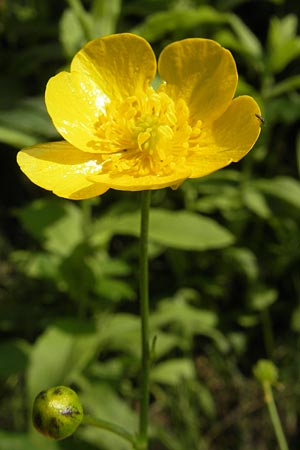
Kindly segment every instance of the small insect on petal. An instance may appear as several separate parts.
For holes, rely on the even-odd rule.
[[[264,117],[259,114],[255,113],[255,116],[259,119],[262,124],[266,123],[265,122],[265,121]]]

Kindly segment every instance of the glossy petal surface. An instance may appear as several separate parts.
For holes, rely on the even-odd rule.
[[[98,38],[90,42],[80,51],[75,56],[71,65],[71,72],[75,71],[83,74],[91,78],[104,93],[110,98],[125,98],[132,95],[135,95],[142,90],[145,90],[156,74],[156,58],[150,45],[144,39],[132,34],[125,33],[112,35],[102,38]]]
[[[102,112],[107,99],[105,95],[92,79],[81,73],[77,72],[70,73],[62,72],[50,79],[47,85],[45,97],[47,109],[57,130],[67,141],[83,151],[92,152],[99,152],[93,145],[96,139],[95,132],[95,124]]]
[[[91,175],[99,170],[98,163],[95,159],[95,155],[80,151],[68,143],[63,141],[36,145],[18,153],[17,161],[21,169],[28,177],[32,182],[45,189],[50,190],[55,194],[62,197],[76,200],[94,197],[103,194],[108,188],[98,183],[92,182],[87,179],[87,175]]]
[[[99,148],[95,145],[97,120],[105,113],[105,105],[116,99],[125,98],[145,90],[155,75],[156,69],[156,62],[154,54],[149,44],[143,39],[130,34],[119,34],[93,40],[77,53],[72,61],[70,73],[62,72],[49,80],[46,91],[46,106],[54,124],[61,135],[69,142],[84,151],[93,152],[99,152]]]
[[[231,104],[224,114],[207,128],[203,127],[203,133],[198,139],[199,149],[190,155],[188,162],[192,169],[191,178],[197,178],[208,174],[226,166],[233,162],[237,162],[248,153],[255,143],[260,133],[260,122],[255,114],[261,114],[256,102],[250,96],[242,96],[233,100]]]
[[[126,190],[131,191],[150,190],[159,189],[170,186],[175,188],[179,186],[184,180],[188,178],[191,173],[191,169],[185,168],[183,170],[179,170],[174,174],[162,176],[151,175],[147,175],[142,177],[135,177],[130,175],[122,174],[116,176],[112,176],[108,174],[101,174],[89,177],[91,181],[92,180],[102,184],[107,184],[107,186],[117,190]]]
[[[161,52],[158,63],[158,70],[161,77],[166,83],[163,90],[175,100],[183,98],[189,108],[192,123],[200,118],[203,122],[209,122],[220,116],[228,107],[234,95],[238,79],[235,62],[230,52],[211,39],[188,39],[176,42],[169,45]]]
[[[46,105],[53,122],[65,141],[38,145],[22,150],[18,155],[18,162],[24,172],[36,184],[66,198],[79,199],[94,197],[106,192],[109,188],[132,191],[164,188],[168,186],[176,189],[185,179],[204,176],[242,158],[252,148],[260,133],[259,107],[251,97],[245,96],[233,99],[237,83],[237,70],[231,53],[212,40],[204,39],[187,39],[168,45],[161,53],[158,64],[159,72],[164,81],[157,91],[149,85],[155,75],[156,61],[151,47],[143,38],[130,34],[117,34],[93,40],[76,54],[71,64],[71,71],[60,73],[49,80],[46,91]]]

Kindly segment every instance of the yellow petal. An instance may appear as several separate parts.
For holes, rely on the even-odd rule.
[[[191,168],[185,169],[177,168],[173,174],[166,176],[148,175],[137,177],[131,176],[127,174],[123,174],[117,175],[112,176],[108,174],[101,174],[89,177],[90,180],[95,181],[112,188],[116,190],[136,191],[145,190],[150,190],[159,189],[167,187],[179,186],[184,180],[188,178],[191,172]]]
[[[156,62],[154,54],[149,44],[143,39],[137,36],[129,34],[119,34],[93,40],[74,56],[71,66],[71,73],[62,72],[50,79],[47,85],[45,98],[47,109],[57,130],[69,142],[81,150],[89,152],[102,152],[97,143],[96,131],[98,118],[105,112],[105,103],[132,95],[146,88],[155,75],[156,69]]]
[[[17,156],[17,161],[21,169],[32,182],[43,188],[51,191],[58,196],[75,200],[90,198],[100,195],[107,191],[109,187],[93,182],[86,178],[100,169],[94,154],[80,151],[65,141],[39,144],[20,151]]]
[[[261,122],[255,115],[260,114],[260,110],[257,104],[253,98],[248,96],[240,96],[233,100],[230,106],[221,117],[211,124],[209,128],[203,130],[202,136],[200,135],[198,142],[200,149],[191,154],[188,162],[192,170],[191,178],[195,178],[203,176],[215,171],[228,165],[232,162],[237,162],[248,153],[255,143],[260,133],[260,128]]]
[[[71,65],[71,71],[77,71],[86,75],[91,78],[104,93],[110,98],[124,98],[135,94],[141,90],[145,90],[151,80],[155,77],[156,71],[156,59],[152,49],[148,42],[139,36],[127,33],[111,35],[103,38],[98,38],[90,42],[81,50],[75,56]]]
[[[161,88],[170,96],[175,100],[182,98],[185,100],[190,110],[192,123],[199,119],[205,122],[210,122],[220,116],[228,107],[235,93],[238,77],[235,62],[230,52],[222,47],[214,41],[206,39],[195,38],[179,41],[168,45],[162,52],[159,58],[158,65],[158,70],[161,77],[167,83]]]
[[[46,90],[45,99],[48,112],[56,128],[62,136],[69,142],[81,150],[89,152],[95,152],[100,151],[93,144],[96,140],[94,133],[96,120],[102,112],[104,106],[108,99],[91,78],[89,78],[83,74],[76,72],[70,73],[62,72],[49,79]]]

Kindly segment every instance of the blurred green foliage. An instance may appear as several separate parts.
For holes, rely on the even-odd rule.
[[[150,250],[151,325],[153,361],[151,384],[151,448],[157,450],[208,450],[229,449],[244,450],[277,448],[265,413],[262,392],[252,376],[251,366],[260,358],[270,358],[278,365],[282,389],[275,393],[291,450],[299,448],[300,352],[300,245],[300,44],[299,27],[300,5],[297,0],[122,0],[52,0],[0,0],[0,80],[1,203],[0,244],[0,450],[57,449],[122,450],[128,448],[119,438],[98,430],[83,428],[67,441],[56,442],[37,436],[30,424],[32,399],[41,390],[58,383],[76,387],[88,412],[134,430],[137,422],[139,362],[139,322],[137,313],[139,193],[108,192],[101,198],[78,203],[55,198],[33,185],[20,173],[15,161],[16,149],[58,137],[45,110],[43,95],[48,78],[68,65],[73,55],[88,39],[115,32],[132,31],[148,39],[157,54],[169,42],[188,37],[205,37],[215,39],[233,52],[239,72],[238,94],[247,93],[255,97],[261,106],[265,122],[259,142],[243,162],[202,179],[187,182],[177,191],[164,190],[154,192],[151,211]]]

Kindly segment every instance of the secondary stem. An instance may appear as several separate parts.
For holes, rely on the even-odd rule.
[[[151,196],[151,191],[142,191],[141,214],[140,243],[140,306],[141,328],[142,362],[141,387],[140,413],[139,434],[139,440],[140,450],[147,450],[148,446],[148,425],[149,403],[149,382],[150,360],[149,337],[149,299],[148,252],[149,217],[149,215]]]
[[[101,419],[96,419],[90,416],[85,415],[83,421],[84,424],[93,426],[102,429],[109,431],[123,438],[128,441],[134,446],[135,442],[135,439],[133,435],[132,435],[123,428],[115,424],[105,421]]]
[[[288,450],[288,446],[287,443],[281,424],[277,410],[274,400],[272,390],[270,383],[264,383],[263,388],[264,388],[265,398],[269,413],[274,430],[280,450]]]

